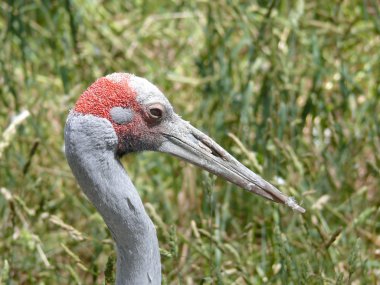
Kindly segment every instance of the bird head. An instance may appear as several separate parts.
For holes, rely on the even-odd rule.
[[[90,115],[106,119],[111,123],[118,140],[115,152],[118,156],[128,153],[147,150],[168,153],[185,160],[221,177],[235,184],[248,191],[259,195],[269,200],[287,205],[300,212],[306,211],[296,203],[293,198],[288,197],[268,182],[248,169],[208,136],[194,127],[175,113],[172,106],[160,90],[146,79],[126,73],[114,73],[96,80],[80,97],[74,108],[75,114]]]

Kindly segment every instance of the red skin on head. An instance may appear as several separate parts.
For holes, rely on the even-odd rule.
[[[139,131],[138,128],[144,125],[142,121],[143,110],[136,99],[137,95],[130,87],[128,84],[129,77],[126,75],[124,79],[116,83],[104,77],[100,78],[84,91],[78,100],[73,111],[83,114],[89,114],[109,120],[112,124],[112,125],[120,140],[125,134],[138,135]],[[121,107],[128,108],[134,111],[135,114],[133,119],[130,123],[123,125],[118,124],[113,121],[110,114],[110,110],[114,107]]]

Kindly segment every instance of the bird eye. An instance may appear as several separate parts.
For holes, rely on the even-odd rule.
[[[164,106],[158,103],[157,103],[149,106],[148,110],[149,112],[149,116],[154,119],[161,119],[164,113]]]

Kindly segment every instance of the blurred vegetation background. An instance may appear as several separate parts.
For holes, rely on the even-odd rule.
[[[303,215],[292,212],[289,208],[266,201],[171,157],[156,153],[135,154],[123,158],[123,163],[141,195],[147,210],[157,227],[162,254],[164,284],[380,284],[380,138],[380,6],[377,0],[306,1],[302,0],[242,1],[173,0],[97,1],[82,0],[44,1],[0,1],[0,279],[2,284],[112,284],[115,253],[110,235],[100,216],[81,192],[68,167],[63,150],[63,130],[66,116],[80,94],[97,78],[112,72],[123,71],[145,77],[160,87],[182,116],[212,136],[248,166],[301,203],[308,211]]]

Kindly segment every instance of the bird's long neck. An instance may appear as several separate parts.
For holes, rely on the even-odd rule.
[[[136,190],[124,169],[114,154],[114,148],[117,143],[117,138],[109,121],[92,116],[86,116],[70,115],[66,125],[65,134],[65,145],[66,155],[70,166],[82,189],[102,216],[110,231],[116,243],[117,249],[117,259],[116,284],[161,284],[161,270],[159,248],[155,228],[152,222],[146,213],[141,200]]]

